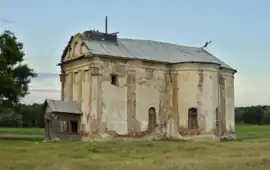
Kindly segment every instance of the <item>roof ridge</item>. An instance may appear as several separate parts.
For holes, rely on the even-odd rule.
[[[124,40],[139,41],[148,41],[156,43],[160,43],[169,45],[173,45],[178,46],[192,48],[199,48],[201,47],[193,46],[185,45],[173,43],[171,42],[167,42],[159,40],[154,40],[142,39],[128,38],[118,38],[118,40]]]
[[[124,38],[118,37],[118,43],[106,43],[106,41],[99,41],[87,39],[83,39],[86,45],[93,54],[109,56],[129,58],[145,59],[146,60],[156,61],[168,63],[195,62],[207,62],[219,64],[223,67],[232,69],[234,69],[222,60],[206,50],[200,47],[196,46],[191,46],[178,44],[170,42],[167,42],[159,40],[135,39],[136,38]]]

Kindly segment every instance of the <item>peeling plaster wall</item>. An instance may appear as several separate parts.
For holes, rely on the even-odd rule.
[[[114,61],[110,60],[102,60],[102,64],[101,68],[103,68],[102,74],[101,91],[102,108],[101,115],[101,123],[100,130],[102,134],[105,127],[107,131],[112,131],[120,135],[127,135],[131,133],[142,132],[147,130],[148,124],[148,111],[150,107],[155,107],[158,118],[161,96],[162,98],[161,92],[164,92],[165,85],[164,78],[164,66],[162,67],[149,66],[144,63],[134,61],[126,62],[119,60]],[[116,86],[111,84],[111,74],[117,75],[118,79],[118,85]]]
[[[80,103],[80,96],[81,98],[80,94],[81,78],[81,73],[79,69],[78,71],[77,71],[73,73],[74,75],[74,81],[72,82],[73,84],[73,96],[72,101],[77,102],[75,103]]]
[[[121,62],[116,63],[109,60],[105,60],[103,64],[104,69],[103,72],[101,86],[102,113],[101,120],[101,129],[104,133],[104,129],[105,127],[107,131],[114,131],[119,134],[122,135],[127,134],[127,98],[127,87],[126,83],[127,81],[127,77],[125,67],[125,63]],[[111,82],[111,74],[113,74],[117,76],[118,85],[112,85]]]
[[[80,103],[83,114],[81,121],[81,130],[86,138],[102,135],[106,133],[112,132],[118,135],[135,137],[142,136],[148,131],[149,116],[148,112],[150,107],[154,107],[156,112],[157,132],[164,133],[169,137],[180,138],[194,136],[182,133],[182,129],[188,130],[188,109],[194,107],[198,109],[198,121],[200,129],[195,135],[203,135],[207,134],[214,135],[216,124],[216,110],[218,107],[222,113],[222,102],[224,104],[226,131],[234,131],[234,103],[233,74],[231,70],[220,69],[220,66],[215,64],[200,64],[196,63],[174,64],[169,69],[167,65],[147,62],[136,60],[128,61],[117,59],[113,59],[94,57],[89,57],[88,59],[80,60],[67,64],[64,68],[66,75],[64,86],[64,96],[65,100],[71,100]],[[111,83],[111,74],[117,75],[118,85],[112,85]],[[224,96],[221,95],[221,84],[224,83]]]
[[[234,93],[234,74],[232,70],[226,69],[221,69],[220,74],[224,77],[225,93],[225,106],[226,124],[226,128],[227,132],[231,132],[234,133],[235,131],[235,116]]]
[[[158,125],[160,122],[160,118],[159,118],[163,111],[163,110],[160,109],[165,107],[164,104],[166,103],[162,101],[166,99],[164,98],[165,84],[165,78],[164,73],[165,68],[162,68],[162,66],[154,66],[147,68],[147,66],[143,66],[146,68],[137,68],[136,71],[136,119],[139,125],[136,126],[138,126],[136,130],[142,131],[146,131],[148,127],[148,114],[149,108],[154,107],[156,111],[157,121]]]
[[[91,77],[90,73],[91,73],[89,69],[84,69],[83,72],[81,84],[82,88],[81,95],[82,95],[81,102],[81,109],[84,114],[83,113],[82,121],[84,125],[83,129],[84,133],[89,133],[90,130],[89,119],[90,112],[89,105],[90,107],[89,103],[90,89]]]
[[[89,68],[90,62],[89,60],[79,60],[71,63],[66,64],[64,67],[65,72],[64,91],[64,100],[68,101],[68,100],[76,102],[80,104],[83,114],[81,118],[81,127],[78,129],[81,131],[88,134],[90,130],[90,124],[89,119],[90,107],[89,100],[91,95],[90,91],[91,83],[90,75],[91,73]],[[75,75],[76,72],[76,77]]]
[[[234,133],[235,129],[234,110],[234,74],[233,70],[222,68],[218,64],[194,63],[169,64],[138,60],[126,60],[118,58],[101,56],[87,56],[89,57],[68,63],[63,66],[64,71],[61,73],[62,89],[62,100],[71,100],[80,104],[83,114],[81,118],[81,125],[80,129],[84,137],[95,136],[99,136],[110,131],[119,135],[136,136],[142,136],[147,133],[149,120],[148,113],[150,107],[154,107],[156,112],[157,131],[164,134],[168,137],[179,138],[207,134],[218,134],[217,129],[223,133]],[[80,34],[74,36],[64,59],[64,62],[90,53],[81,39]],[[198,122],[200,129],[193,133],[188,127],[188,109],[192,107],[198,108]],[[111,75],[112,73],[118,76],[118,85],[111,85]],[[217,122],[224,122],[218,125]]]
[[[198,122],[199,126],[202,130],[202,133],[213,133],[213,129],[215,128],[215,113],[218,106],[218,80],[219,66],[214,64],[181,64],[176,68],[177,72],[178,103],[179,119],[179,126],[184,128],[188,128],[188,109],[194,107],[198,109]]]
[[[94,69],[96,68],[92,68],[91,87],[92,85],[91,92],[91,113],[90,115],[91,119],[89,123],[90,123],[91,134],[96,134],[99,132],[100,124],[100,118],[101,114],[100,109],[100,96],[101,98],[100,89],[100,77],[99,73],[94,73],[95,71],[100,72]]]

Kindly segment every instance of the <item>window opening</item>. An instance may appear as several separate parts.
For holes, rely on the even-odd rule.
[[[111,74],[111,84],[117,86],[118,84],[118,76],[114,74]]]
[[[77,121],[70,121],[71,127],[71,132],[73,133],[77,133],[78,131],[78,125]]]
[[[197,108],[190,108],[188,111],[188,128],[191,129],[195,129],[199,128],[198,123],[198,119]]]
[[[156,111],[154,107],[150,107],[148,111],[149,120],[148,121],[148,132],[153,132],[155,130],[157,122],[156,124]]]

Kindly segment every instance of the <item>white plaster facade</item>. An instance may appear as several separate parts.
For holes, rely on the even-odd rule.
[[[231,135],[235,137],[234,106],[234,76],[235,70],[223,67],[219,64],[214,63],[200,62],[170,64],[163,62],[114,57],[106,55],[92,55],[90,50],[85,45],[78,34],[72,38],[62,58],[62,72],[61,76],[62,86],[62,100],[66,101],[70,100],[80,104],[83,115],[81,119],[81,131],[82,135],[85,140],[97,140],[107,136],[114,138],[137,138],[152,137],[156,135],[172,138],[185,139],[194,139],[206,137],[209,139],[215,139],[225,135]],[[189,108],[196,108],[199,128],[194,129],[188,129],[188,112]],[[147,133],[149,121],[149,116],[148,112],[151,107],[155,108],[157,125],[154,132]],[[111,84],[112,74],[117,76],[117,85]]]

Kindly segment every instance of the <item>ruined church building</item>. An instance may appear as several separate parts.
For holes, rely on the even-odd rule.
[[[156,137],[183,139],[206,139],[217,140],[225,136],[235,137],[234,102],[234,75],[237,71],[211,54],[202,47],[192,47],[155,41],[118,38],[117,33],[106,33],[90,30],[75,35],[71,37],[63,53],[61,60],[61,84],[62,88],[61,101],[53,100],[46,100],[46,137],[51,139],[55,137],[62,139],[101,140],[106,138],[115,139],[152,139]]]

